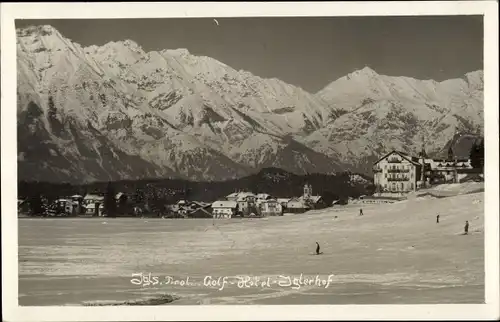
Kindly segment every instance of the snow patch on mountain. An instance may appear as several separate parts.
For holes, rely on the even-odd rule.
[[[115,41],[99,46],[82,47],[63,36],[51,26],[36,26],[17,30],[18,90],[18,124],[20,133],[28,128],[19,138],[20,178],[29,179],[36,177],[60,180],[107,180],[111,178],[168,177],[174,176],[199,180],[212,180],[232,178],[256,172],[265,167],[279,167],[295,173],[333,172],[345,169],[367,169],[371,160],[393,148],[414,151],[421,146],[421,137],[425,138],[430,150],[439,150],[458,132],[481,133],[483,126],[483,71],[470,72],[462,78],[439,82],[381,75],[369,68],[354,72],[333,82],[315,95],[275,78],[265,79],[244,71],[238,71],[212,58],[192,55],[187,49],[170,49],[146,52],[133,40]]]

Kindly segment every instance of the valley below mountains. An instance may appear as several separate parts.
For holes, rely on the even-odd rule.
[[[171,178],[196,181],[218,181],[241,178],[268,168],[277,168],[299,175],[314,173],[333,174],[347,170],[370,175],[372,163],[379,157],[393,149],[418,154],[424,142],[427,153],[432,156],[445,156],[451,144],[459,157],[466,157],[473,140],[483,134],[483,71],[472,71],[460,78],[439,82],[381,75],[366,67],[327,84],[319,93],[311,93],[277,79],[265,79],[242,70],[236,70],[212,58],[192,55],[186,48],[146,52],[136,43],[130,40],[111,42],[101,46],[83,47],[66,38],[51,26],[35,26],[17,30],[17,112],[18,180],[79,183],[84,182],[155,178]]]

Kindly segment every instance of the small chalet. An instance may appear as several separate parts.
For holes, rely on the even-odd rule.
[[[310,210],[310,206],[305,203],[301,198],[292,198],[288,201],[286,209],[287,214],[288,213],[303,213],[309,210]]]
[[[63,213],[67,214],[71,214],[75,211],[76,212],[77,208],[76,210],[77,203],[70,199],[57,199],[55,202],[55,207],[57,211]]]
[[[213,214],[213,218],[221,218],[225,219],[227,218],[231,218],[235,215],[238,208],[238,203],[235,201],[215,201],[211,206],[213,211],[212,214]]]
[[[85,213],[88,215],[99,216],[103,216],[104,206],[102,203],[90,203],[86,205],[85,206]]]
[[[256,199],[256,195],[250,192],[236,192],[227,196],[226,199],[229,201],[245,201],[249,203],[254,203]]]
[[[102,204],[104,201],[104,196],[95,194],[87,194],[83,199],[83,204],[86,205],[93,203],[98,203]]]
[[[290,201],[290,198],[278,198],[277,201],[283,206],[281,207],[286,207],[288,202]]]

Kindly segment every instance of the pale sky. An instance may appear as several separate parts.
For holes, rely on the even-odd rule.
[[[483,69],[483,16],[387,17],[374,17],[349,17],[217,18],[219,26],[210,18],[116,19],[89,20],[85,19],[59,20],[16,20],[16,28],[30,25],[49,24],[59,30],[62,35],[83,46],[104,44],[108,42],[130,39],[142,46],[145,51],[167,49],[187,48],[192,54],[212,57],[238,70],[243,69],[265,78],[275,77],[314,93],[340,77],[367,66],[382,74],[394,76],[405,76],[439,81],[451,78],[458,78],[468,72]]]

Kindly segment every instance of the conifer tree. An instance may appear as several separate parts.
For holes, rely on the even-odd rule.
[[[478,142],[474,142],[471,148],[469,156],[471,161],[471,166],[475,169],[481,169],[481,171],[484,167],[484,139],[482,139]]]
[[[453,161],[454,159],[454,154],[451,144],[448,150],[448,159],[449,161]]]

